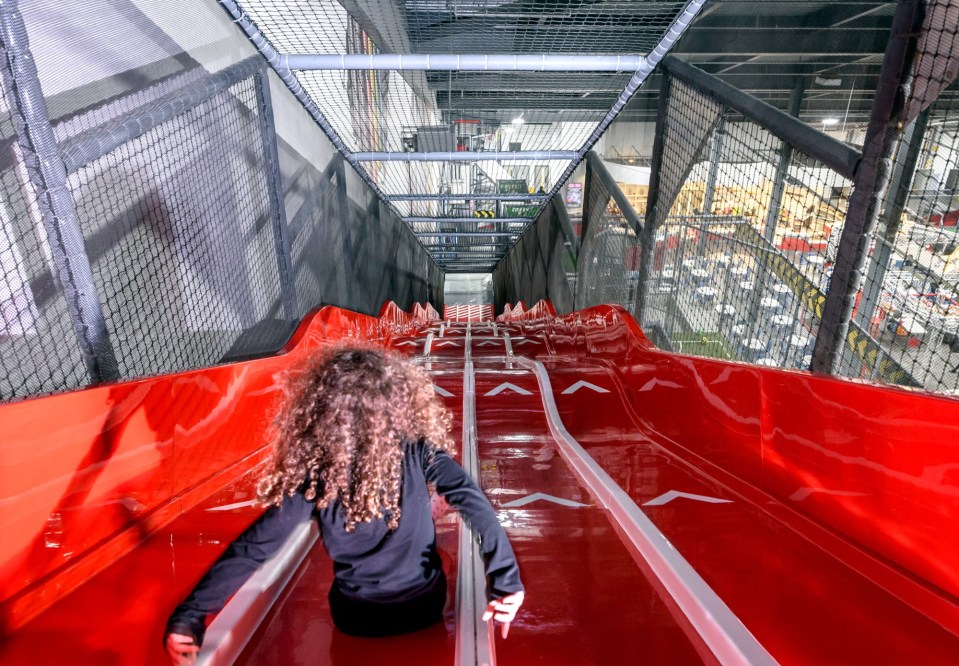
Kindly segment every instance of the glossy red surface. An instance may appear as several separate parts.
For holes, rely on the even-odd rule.
[[[528,598],[507,640],[496,639],[497,663],[502,666],[536,664],[608,664],[653,663],[684,664],[703,663],[704,657],[648,579],[643,575],[607,517],[556,452],[543,412],[537,384],[530,372],[504,369],[503,361],[484,362],[477,357],[476,387],[480,462],[484,489],[495,505],[520,563]],[[541,499],[514,509],[503,505],[539,492],[586,505],[576,508]],[[506,381],[531,393],[527,397],[508,390],[492,396],[485,395]]]
[[[481,478],[519,557],[529,597],[507,640],[496,639],[497,664],[696,663],[713,660],[673,604],[555,450],[533,374],[506,366],[503,332],[509,333],[514,353],[546,362],[560,414],[567,428],[637,504],[780,664],[946,664],[959,655],[959,567],[956,563],[959,439],[959,402],[893,389],[665,353],[654,348],[622,309],[604,306],[557,318],[547,302],[528,309],[519,304],[499,319],[499,337],[488,328],[472,328]],[[337,337],[376,338],[411,355],[422,356],[428,329],[434,333],[428,367],[458,419],[461,407],[466,324],[443,329],[428,311],[409,315],[386,307],[377,321],[328,307],[302,326],[284,356],[0,407],[0,418],[20,428],[11,459],[0,464],[6,507],[1,515],[19,541],[4,544],[2,563],[26,585],[13,599],[45,600],[45,581],[71,581],[88,561],[93,579],[52,606],[0,646],[0,662],[7,663],[163,663],[158,638],[166,614],[230,539],[256,516],[248,506],[214,513],[209,508],[248,500],[251,474],[266,432],[260,420],[271,399],[276,374],[304,351]],[[326,603],[331,566],[317,546],[251,643],[243,663],[452,663],[454,619],[452,590],[444,624],[409,636],[381,641],[349,639],[332,628]],[[455,570],[455,529],[448,520],[437,528],[446,565]],[[47,526],[57,501],[76,508],[60,537]],[[519,507],[505,505],[538,492],[585,504],[577,508],[540,500]],[[709,504],[686,498],[642,506],[672,490],[729,501]],[[506,381],[523,390],[486,395]],[[52,499],[33,489],[40,483],[55,489]],[[589,381],[608,393],[583,387],[571,392],[578,381]],[[41,542],[46,559],[24,554]]]
[[[760,490],[790,508],[858,544],[860,560],[879,554],[865,566],[902,595],[959,631],[955,594],[959,594],[959,564],[954,555],[959,544],[955,522],[959,512],[959,478],[954,473],[959,454],[959,400],[811,375],[677,355],[656,350],[622,309],[603,306],[560,318],[516,323],[518,332],[545,332],[555,353],[578,359],[601,360],[616,368],[644,430]]]
[[[417,318],[388,303],[379,319],[326,307],[309,315],[280,356],[105,386],[0,406],[0,419],[4,432],[4,455],[0,461],[0,531],[0,617],[7,632],[17,628],[143,541],[149,534],[250,469],[267,440],[269,414],[276,395],[276,376],[319,346],[341,338],[388,340],[429,320],[430,313],[422,308]]]

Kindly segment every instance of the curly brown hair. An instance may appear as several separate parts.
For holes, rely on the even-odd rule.
[[[386,517],[390,529],[397,528],[401,515],[399,504],[402,463],[405,447],[424,438],[434,447],[453,453],[453,441],[449,433],[451,418],[435,392],[429,375],[398,354],[373,347],[354,346],[329,348],[308,361],[304,367],[290,373],[284,382],[285,398],[281,400],[275,420],[277,435],[271,467],[259,485],[259,498],[268,505],[278,505],[286,497],[301,491],[321,509],[338,500],[345,514],[345,530],[352,533],[356,524]]]

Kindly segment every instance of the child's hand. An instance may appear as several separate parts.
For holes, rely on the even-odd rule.
[[[197,654],[200,648],[196,644],[195,639],[191,636],[173,633],[166,635],[165,645],[166,651],[174,666],[182,666],[195,664],[197,660]]]
[[[517,612],[523,603],[525,595],[524,591],[520,591],[501,598],[490,601],[481,618],[485,621],[494,620],[502,623],[501,636],[505,639],[508,635],[510,624],[515,618]]]

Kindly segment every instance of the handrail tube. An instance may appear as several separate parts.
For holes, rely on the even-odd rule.
[[[447,162],[470,161],[532,161],[567,160],[574,159],[578,154],[574,151],[550,151],[481,151],[391,152],[358,152],[351,155],[352,159],[358,162],[390,162],[394,161],[407,162],[421,162],[440,161]]]
[[[646,57],[639,55],[584,55],[550,54],[528,55],[496,54],[394,54],[379,53],[371,54],[280,54],[281,64],[292,70],[330,70],[335,71],[358,70],[435,71],[526,71],[549,72],[629,72],[638,70],[646,63]]]
[[[451,200],[456,201],[469,200],[494,201],[543,202],[551,197],[547,194],[487,194],[474,192],[470,193],[420,194],[400,194],[384,195],[384,199],[389,202],[432,201],[444,201]]]
[[[204,642],[204,646],[197,657],[196,666],[227,666],[235,662],[286,586],[319,537],[319,530],[315,521],[311,520],[298,526],[273,557],[265,562],[241,587],[210,624]]]
[[[153,129],[179,115],[193,109],[240,82],[257,75],[261,70],[261,62],[258,57],[252,56],[220,71],[144,104],[112,120],[82,132],[63,141],[61,145],[61,152],[67,172],[72,173],[121,146],[142,136]]]
[[[598,177],[620,209],[634,231],[638,235],[642,233],[643,221],[633,208],[631,204],[614,179],[603,162],[594,151],[590,151],[586,157],[593,170],[594,175]]]

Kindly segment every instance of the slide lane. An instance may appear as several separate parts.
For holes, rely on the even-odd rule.
[[[284,664],[308,663],[335,666],[358,666],[372,664],[453,666],[455,662],[457,565],[458,561],[458,523],[453,511],[436,521],[437,546],[448,578],[448,595],[442,623],[406,635],[375,639],[355,638],[334,629],[327,595],[333,580],[332,562],[319,541],[315,544],[270,612],[250,640],[236,664],[243,666],[256,666],[269,663]],[[439,333],[436,327],[425,327],[417,337],[398,337],[394,342],[395,349],[412,357],[420,365],[428,361],[435,388],[454,418],[452,431],[458,435],[462,427],[463,347],[464,335],[453,333],[459,343],[459,359],[451,351],[436,359],[423,357],[424,345],[429,332]]]
[[[757,504],[736,493],[648,437],[630,411],[611,370],[602,365],[571,365],[568,359],[540,357],[547,366],[559,412],[568,431],[630,496],[771,654],[782,664],[866,663],[871,664],[953,664],[959,651],[959,639],[781,522]],[[641,414],[641,403],[634,408]]]
[[[634,561],[610,521],[608,514],[594,503],[590,495],[558,455],[545,418],[535,376],[522,368],[506,369],[502,356],[483,359],[474,345],[477,424],[482,486],[492,501],[517,553],[528,597],[506,640],[496,639],[496,656],[498,666],[539,664],[560,665],[648,663],[689,664],[714,663],[705,646],[692,640]]]

